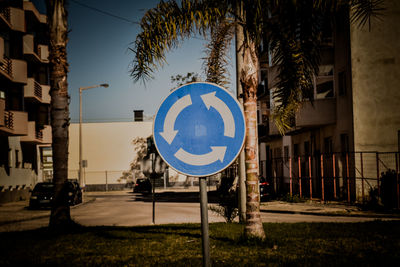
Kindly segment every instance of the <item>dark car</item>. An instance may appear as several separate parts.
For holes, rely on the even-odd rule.
[[[272,190],[271,189],[271,184],[267,179],[262,176],[261,175],[259,179],[260,193],[260,198],[262,199],[266,199],[270,197],[271,195]]]
[[[135,193],[151,193],[152,189],[152,185],[149,179],[145,178],[141,178],[137,179],[133,189],[134,194]]]
[[[51,207],[54,195],[54,184],[50,182],[41,182],[36,184],[36,185],[32,191],[29,203],[29,207],[33,209],[36,208]],[[69,205],[74,205],[78,204],[82,202],[82,193],[81,189],[79,185],[76,181],[67,181],[66,185],[68,192],[68,201]]]

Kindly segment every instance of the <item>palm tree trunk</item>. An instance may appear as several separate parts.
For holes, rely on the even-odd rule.
[[[55,185],[55,191],[50,219],[49,226],[54,228],[61,229],[68,225],[71,225],[72,221],[70,215],[70,210],[67,199],[67,193],[66,182],[68,178],[68,150],[69,102],[67,78],[68,68],[66,47],[68,40],[67,35],[68,31],[67,18],[67,13],[65,5],[65,0],[46,0],[50,38],[50,56],[51,116],[53,159],[53,182]]]
[[[265,234],[260,215],[260,197],[258,175],[259,175],[258,162],[257,112],[257,98],[258,76],[258,70],[259,64],[255,46],[253,42],[244,45],[243,66],[240,72],[240,80],[243,89],[244,105],[244,109],[246,124],[245,154],[246,168],[246,187],[247,191],[246,212],[246,220],[245,235],[248,237],[255,237],[263,239],[265,238]]]

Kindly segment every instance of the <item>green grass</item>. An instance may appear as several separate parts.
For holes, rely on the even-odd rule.
[[[370,266],[397,266],[400,261],[400,222],[389,222],[375,221],[373,222],[348,224],[338,223],[263,224],[268,238],[264,241],[256,240],[247,240],[242,236],[244,225],[218,223],[210,225],[210,241],[212,266],[285,266],[289,265],[302,266],[338,266],[349,265]],[[200,224],[183,224],[181,225],[169,225],[138,227],[78,227],[63,233],[57,233],[45,228],[32,231],[0,233],[0,266],[64,265],[77,266],[85,265],[120,266],[202,266],[202,260]]]

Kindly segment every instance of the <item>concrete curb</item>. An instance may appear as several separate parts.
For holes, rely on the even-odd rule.
[[[318,216],[323,216],[350,217],[356,217],[367,218],[386,219],[400,219],[400,215],[392,214],[359,214],[340,212],[311,212],[301,211],[281,210],[260,209],[260,212],[267,213],[291,214],[311,215]]]

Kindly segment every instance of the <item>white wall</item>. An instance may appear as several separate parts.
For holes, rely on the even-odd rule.
[[[85,170],[86,177],[85,184],[104,184],[106,177],[106,170],[108,183],[117,183],[117,179],[121,176],[123,171],[129,170],[131,162],[135,155],[131,141],[136,137],[141,137],[146,138],[152,134],[152,122],[111,122],[107,123],[82,123],[82,148],[83,160],[88,160],[88,166]],[[79,162],[79,123],[72,123],[69,128],[69,136],[70,140],[69,145],[69,178],[78,178]]]

